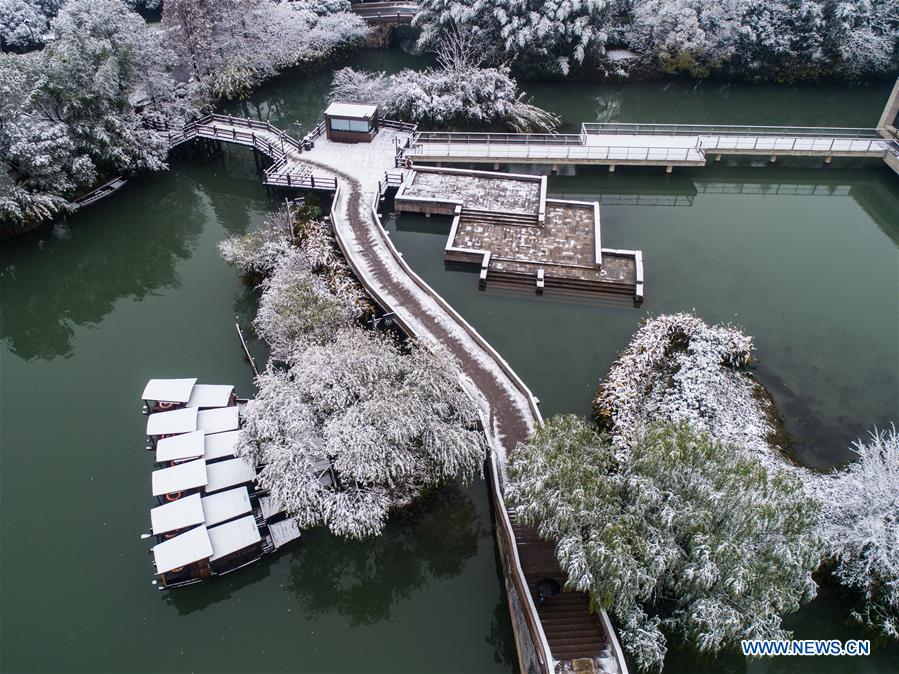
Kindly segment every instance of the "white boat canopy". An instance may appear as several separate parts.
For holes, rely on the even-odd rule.
[[[208,494],[232,487],[253,482],[257,476],[254,467],[244,459],[236,458],[206,465],[205,471],[208,476],[208,482],[205,489]]]
[[[252,512],[252,507],[247,487],[240,488],[224,491],[202,498],[202,508],[207,526],[212,526]]]
[[[153,547],[153,551],[157,574],[161,574],[197,561],[210,558],[213,553],[213,549],[210,537],[205,526],[200,526]]]
[[[185,408],[176,410],[156,413],[149,415],[147,422],[147,426],[146,435],[151,436],[191,432],[197,430],[198,426],[198,412],[197,408]]]
[[[187,407],[213,408],[226,407],[230,401],[234,388],[232,385],[215,385],[196,384],[191,391],[189,399],[186,404]]]
[[[223,432],[206,435],[204,440],[205,446],[204,458],[205,457],[206,462],[228,457],[234,457],[235,455],[239,434],[238,430]]]
[[[199,430],[176,435],[158,440],[156,448],[156,462],[178,461],[202,457],[205,451],[204,431]]]
[[[208,480],[205,461],[198,459],[193,461],[185,462],[172,467],[157,470],[152,473],[152,492],[154,496],[183,491],[205,486]]]
[[[261,536],[253,515],[245,517],[207,529],[213,552],[210,561],[214,561],[228,555],[253,545],[261,541]]]
[[[199,494],[194,494],[154,508],[150,512],[152,532],[157,535],[204,523],[205,519],[204,511]]]
[[[190,399],[192,391],[196,383],[197,379],[194,378],[190,379],[151,379],[146,385],[141,398],[146,401],[156,401],[186,403]]]
[[[239,429],[239,414],[237,406],[226,407],[204,410],[197,412],[197,423],[196,428],[202,429],[208,434],[216,433],[235,430]],[[196,410],[196,408],[186,408],[189,409]]]
[[[298,539],[301,534],[297,521],[291,518],[280,521],[269,525],[269,531],[273,544],[276,549],[291,541]]]
[[[262,496],[259,500],[262,515],[264,519],[268,519],[274,515],[280,513],[283,509],[283,508],[278,500],[271,496]]]

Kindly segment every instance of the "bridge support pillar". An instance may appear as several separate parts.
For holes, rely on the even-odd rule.
[[[612,164],[610,164],[608,169],[610,173],[614,173],[616,169],[616,165]]]
[[[500,167],[500,164],[498,163],[494,163],[493,166],[493,170],[495,171],[499,171]]]
[[[777,159],[777,155],[771,155],[769,159],[770,164],[771,163],[775,163]]]
[[[722,157],[722,155],[720,154],[716,154],[714,158],[714,160],[716,163],[721,161]]]
[[[558,173],[558,166],[557,164],[553,164],[552,166],[551,164],[551,175],[557,175]]]
[[[666,174],[668,174],[672,173],[673,169],[673,165],[669,165],[671,164],[667,165],[665,170]]]
[[[827,165],[831,164],[832,160],[832,156],[831,155],[827,155],[824,159],[824,164]]]

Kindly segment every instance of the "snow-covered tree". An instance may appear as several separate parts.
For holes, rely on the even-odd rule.
[[[626,73],[626,68],[635,66],[650,72],[681,72],[702,78],[713,73],[738,78],[801,79],[825,75],[857,77],[894,74],[899,66],[899,0],[589,0],[585,2],[520,0],[421,0],[414,24],[420,28],[420,46],[432,50],[447,30],[456,27],[480,39],[492,64],[510,63],[515,73],[586,76]],[[623,48],[636,53],[624,67],[616,61]]]
[[[824,478],[817,489],[822,505],[822,530],[826,554],[832,565],[832,574],[844,585],[860,593],[863,602],[853,614],[856,619],[889,637],[899,640],[899,435],[893,425],[889,429],[872,432],[868,440],[855,443],[856,460],[844,469]]]
[[[635,442],[642,428],[653,421],[689,422],[692,426],[709,432],[713,438],[748,449],[771,470],[802,470],[785,463],[779,436],[779,419],[771,399],[748,369],[753,359],[753,339],[730,325],[710,326],[696,315],[682,313],[661,316],[645,321],[613,365],[605,381],[599,386],[594,406],[597,417],[610,430],[617,445],[625,450]]]
[[[23,52],[42,47],[50,34],[49,29],[49,22],[63,4],[64,0],[0,0],[0,51],[8,51]]]
[[[670,640],[686,643],[702,653],[714,653],[745,639],[786,638],[780,618],[815,596],[816,586],[811,576],[821,556],[817,536],[817,502],[806,496],[796,477],[784,472],[770,473],[752,455],[734,444],[722,443],[687,425],[651,425],[636,434],[627,452],[620,452],[579,416],[553,417],[512,453],[506,497],[510,506],[524,522],[537,526],[542,536],[556,543],[556,555],[568,578],[568,589],[589,592],[594,604],[614,613],[621,641],[641,670],[660,670]]]
[[[6,54],[0,60],[0,90],[11,92],[0,106],[0,154],[8,174],[5,180],[15,186],[11,198],[2,200],[2,224],[15,227],[48,216],[63,208],[76,192],[90,187],[97,180],[144,170],[164,169],[168,148],[167,138],[152,127],[168,122],[179,127],[196,112],[190,89],[175,85],[172,75],[176,60],[163,44],[161,37],[118,0],[70,0],[52,22],[53,39],[42,51],[21,55]],[[30,204],[26,194],[36,195]]]
[[[365,22],[350,12],[348,2],[315,3],[306,1],[281,3],[263,0],[166,0],[163,11],[163,20],[170,43],[189,68],[195,79],[206,83],[214,96],[224,98],[242,98],[257,84],[285,68],[323,63],[341,52],[361,44],[368,32]]]
[[[478,428],[478,412],[460,385],[457,365],[449,353],[432,345],[413,343],[406,353],[386,337],[354,326],[342,329],[329,344],[298,344],[288,356],[286,371],[269,370],[258,378],[258,396],[248,404],[238,449],[263,466],[258,479],[302,526],[325,525],[336,535],[359,538],[380,533],[391,510],[407,505],[424,489],[461,477],[470,478],[480,473],[487,443]]]
[[[379,104],[385,116],[410,121],[420,121],[436,127],[445,127],[458,125],[482,127],[505,127],[517,131],[538,131],[552,129],[559,122],[556,116],[528,103],[505,67],[493,68],[482,67],[483,57],[471,36],[454,31],[445,35],[437,50],[439,67],[423,71],[403,70],[395,74],[358,72],[348,67],[336,72],[332,82],[331,100],[347,100]]]

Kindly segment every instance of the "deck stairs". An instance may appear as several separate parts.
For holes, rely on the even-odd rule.
[[[582,592],[564,592],[545,599],[541,604],[537,598],[537,583],[545,578],[552,578],[563,588],[566,578],[557,562],[553,543],[542,539],[535,528],[518,523],[513,516],[512,526],[526,580],[535,600],[539,617],[553,656],[556,660],[565,661],[611,657],[599,616],[590,610],[588,596]]]

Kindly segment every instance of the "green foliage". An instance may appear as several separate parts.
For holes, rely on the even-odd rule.
[[[611,611],[617,619],[622,642],[642,670],[660,669],[670,637],[703,652],[716,652],[743,639],[784,637],[780,618],[814,596],[816,588],[811,576],[821,557],[816,533],[817,503],[805,496],[798,480],[784,473],[769,474],[760,463],[738,447],[716,441],[686,425],[655,425],[643,431],[628,453],[618,450],[581,418],[570,416],[553,418],[512,454],[507,501],[523,520],[537,526],[542,536],[556,542],[557,557],[569,578],[568,588],[589,592],[594,605]]]

